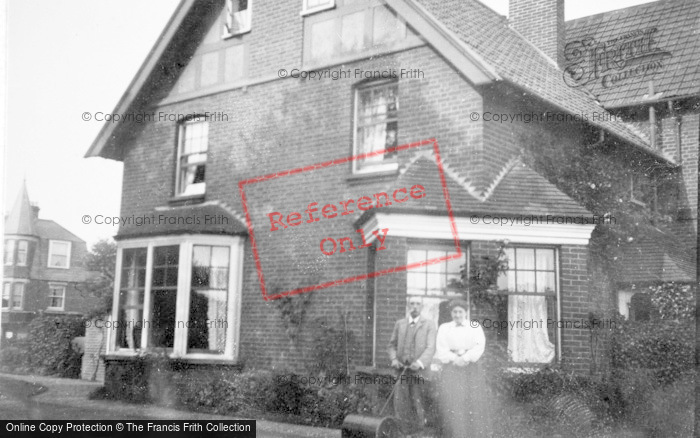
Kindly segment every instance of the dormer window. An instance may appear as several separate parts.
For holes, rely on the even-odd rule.
[[[251,10],[251,6],[252,0],[226,0],[225,22],[224,24],[223,37],[226,38],[245,33],[251,31],[251,21],[252,17]]]
[[[303,0],[302,15],[305,15],[325,10],[335,8],[335,0]]]
[[[179,135],[176,194],[179,196],[191,196],[204,195],[206,187],[205,178],[205,171],[207,158],[208,142],[208,120],[201,118],[196,118],[179,125]]]
[[[51,240],[49,243],[48,268],[54,268],[69,269],[70,265],[71,243],[72,242]]]

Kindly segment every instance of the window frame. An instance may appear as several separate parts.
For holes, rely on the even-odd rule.
[[[549,294],[542,292],[514,292],[498,289],[497,283],[496,293],[507,297],[512,295],[519,296],[536,296],[551,297],[555,300],[554,307],[556,314],[552,317],[548,315],[548,319],[560,320],[561,314],[561,251],[558,246],[529,244],[512,244],[504,249],[514,249],[514,254],[517,254],[517,249],[535,249],[535,268],[531,271],[535,273],[535,281],[537,281],[536,250],[549,250],[553,251],[554,271],[554,281],[555,289],[554,293]],[[562,348],[561,341],[562,329],[560,324],[556,324],[554,328],[555,340],[550,342],[555,346],[555,355],[552,363],[561,363]],[[508,357],[509,362],[515,365],[520,365],[527,368],[547,365],[548,363],[540,362],[514,362]],[[505,271],[505,275],[510,269],[510,260],[509,262],[509,269]],[[516,288],[517,286],[517,270],[516,272]],[[523,328],[518,328],[518,330],[526,330]],[[507,342],[505,347],[509,348]]]
[[[71,261],[72,246],[72,242],[68,241],[60,240],[49,240],[49,244],[47,262],[47,267],[54,269],[70,269]],[[67,244],[66,266],[52,266],[52,262],[53,250],[55,243],[63,244]]]
[[[358,123],[358,117],[360,97],[360,92],[386,87],[395,86],[397,99],[396,118],[389,120],[387,117],[386,124],[393,123],[397,123],[397,133],[396,144],[394,147],[398,146],[398,134],[399,130],[398,126],[400,119],[400,106],[399,81],[394,79],[363,82],[354,87],[353,92],[353,135],[352,139],[353,145],[353,156],[357,156],[368,152],[359,153],[358,134],[360,127]],[[355,175],[374,174],[376,173],[397,171],[399,167],[398,157],[396,153],[390,160],[384,160],[380,163],[368,166],[364,168],[358,168],[359,159],[352,160],[352,173]],[[363,125],[363,128],[369,126],[377,125],[378,123]]]
[[[302,16],[310,15],[319,12],[336,8],[336,0],[329,0],[329,4],[312,7],[308,7],[308,0],[302,0],[302,10],[300,14]]]
[[[28,255],[29,251],[29,240],[19,239],[15,246],[16,254],[14,258],[16,266],[27,266]],[[21,250],[20,252],[21,247],[25,247],[23,249],[24,258],[23,261],[20,261],[20,257]]]
[[[196,116],[191,119],[177,124],[177,154],[175,181],[175,197],[179,198],[196,197],[202,197],[206,195],[206,176],[209,152],[209,120],[203,116]],[[186,138],[186,131],[188,126],[192,126],[200,123],[206,125],[207,135],[204,164],[205,173],[204,182],[199,184],[203,184],[201,193],[185,193],[186,187],[183,189],[183,179],[184,179],[182,163],[183,158],[190,155],[201,154],[202,152],[191,153],[185,155],[183,154]]]
[[[49,305],[47,306],[47,310],[54,311],[65,311],[65,306],[67,287],[67,283],[49,283],[49,292],[48,296],[49,300]],[[61,302],[61,306],[59,307],[51,306],[52,299],[56,297],[55,295],[51,295],[54,289],[62,289]]]
[[[118,242],[116,271],[112,310],[110,320],[119,321],[119,294],[121,287],[121,278],[123,250],[135,248],[145,248],[147,252],[142,318],[145,322],[141,332],[140,349],[117,348],[117,339],[114,330],[109,330],[108,341],[108,354],[124,356],[135,356],[147,351],[152,351],[149,326],[153,323],[152,318],[152,277],[155,247],[179,245],[176,308],[173,348],[168,350],[168,356],[173,359],[194,360],[205,360],[213,362],[234,362],[238,361],[241,315],[242,289],[245,237],[241,236],[186,235],[138,239]],[[229,247],[228,299],[226,337],[225,350],[223,354],[201,353],[187,353],[188,335],[188,327],[176,323],[180,321],[189,321],[189,306],[191,293],[192,257],[193,247],[197,245]]]
[[[409,251],[435,251],[446,252],[445,256],[456,255],[456,250],[454,241],[426,241],[422,242],[414,241],[409,241],[406,250],[406,266],[408,266],[408,255]],[[442,294],[438,294],[432,295],[427,293],[427,288],[422,295],[409,293],[409,273],[425,273],[427,282],[427,274],[431,273],[428,268],[433,265],[425,265],[426,271],[424,272],[418,269],[406,269],[406,292],[405,290],[407,304],[409,299],[413,297],[429,298],[433,298],[448,302],[457,299],[464,299],[464,296],[458,293],[451,295],[449,293],[450,287],[447,282],[445,288]],[[466,269],[470,270],[470,245],[466,242],[460,241],[460,247],[464,263],[466,264]],[[439,306],[438,308],[438,314],[434,319],[434,324],[439,324]],[[448,264],[446,260],[436,264]],[[445,275],[448,275],[446,266]],[[427,258],[424,260],[429,260],[432,258]],[[409,316],[407,312],[405,316]]]
[[[9,285],[8,307],[0,307],[4,311],[20,311],[24,310],[26,285],[30,280],[23,279],[5,278],[3,282],[2,296],[0,296],[0,306],[5,294],[5,289],[6,285]],[[17,286],[21,286],[20,306],[12,306],[15,298]]]
[[[4,266],[13,266],[15,263],[16,239],[5,239],[4,244],[5,244],[4,251]]]
[[[307,70],[314,70],[349,63],[357,60],[369,58],[424,45],[425,43],[418,35],[409,30],[409,26],[381,0],[370,0],[366,2],[356,2],[349,4],[342,0],[336,0],[334,8],[325,10],[321,13],[302,14],[304,23],[302,66]],[[342,38],[335,37],[342,35],[344,27],[343,22],[346,17],[360,12],[365,12],[364,22],[363,46],[361,50],[343,50]],[[330,55],[317,57],[313,45],[314,34],[313,27],[322,22],[328,22],[332,27],[332,49]],[[398,26],[395,32],[391,32],[395,37],[389,40],[378,41],[375,31],[377,17],[376,13],[379,8],[386,8],[396,17]]]
[[[252,28],[252,8],[253,0],[247,0],[248,5],[247,9],[243,10],[248,14],[247,25],[236,32],[231,32],[229,28],[229,17],[231,17],[231,22],[233,22],[233,18],[236,14],[240,14],[242,11],[233,12],[233,2],[238,0],[225,0],[222,30],[222,39],[227,39],[245,34],[251,32]]]
[[[12,281],[4,281],[3,284],[2,295],[0,298],[0,308],[3,310],[11,310],[12,308],[12,296],[13,294]],[[9,287],[7,292],[7,296],[8,306],[4,306],[2,305],[2,301],[6,299],[5,298],[6,287],[10,286]]]

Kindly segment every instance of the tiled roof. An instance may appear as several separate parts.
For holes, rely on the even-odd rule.
[[[529,167],[518,161],[510,166],[488,197],[481,196],[472,191],[468,182],[464,182],[459,176],[446,169],[445,174],[446,185],[454,214],[458,216],[477,214],[516,216],[524,215],[531,216],[577,217],[590,217],[591,213],[582,207]],[[388,210],[413,210],[425,212],[446,213],[446,207],[438,168],[434,160],[423,155],[412,163],[397,180],[396,186],[411,187],[416,184],[424,185],[427,194],[425,198],[392,206]]]
[[[622,248],[620,276],[619,281],[623,283],[669,282],[667,281],[686,282],[696,281],[696,264],[693,251],[689,248],[672,233],[656,228],[651,228],[639,234],[639,237]]]
[[[649,47],[643,48],[646,56],[635,61],[627,61],[622,68],[601,72],[601,76],[634,70],[638,66],[647,66],[650,62],[659,68],[646,69],[646,74],[640,77],[635,75],[627,80],[620,80],[613,85],[609,79],[606,83],[613,86],[605,87],[601,78],[589,82],[585,87],[597,96],[606,107],[619,107],[639,103],[648,92],[649,79],[653,81],[655,93],[662,93],[661,99],[689,96],[700,94],[700,0],[663,0],[573,20],[566,23],[566,43],[574,44],[587,38],[592,38],[599,45],[605,44],[607,50],[619,47],[619,41],[626,43],[637,41],[645,44],[642,34],[651,35],[652,51],[648,51]]]
[[[247,229],[241,220],[234,214],[218,204],[198,204],[200,205],[177,207],[162,209],[155,209],[149,214],[142,216],[138,216],[133,220],[121,226],[115,239],[120,239],[161,235],[186,234],[215,234],[236,235],[247,234]]]
[[[76,242],[85,242],[83,240],[72,233],[62,226],[52,220],[39,219],[35,221],[36,233],[41,239],[56,240],[60,240]]]
[[[505,80],[566,113],[588,115],[589,123],[605,130],[630,143],[639,146],[658,157],[658,152],[651,150],[647,142],[625,124],[614,118],[600,117],[593,121],[593,113],[606,112],[590,94],[579,88],[572,88],[565,83],[562,70],[550,59],[509,26],[506,18],[498,14],[476,0],[405,0],[419,3],[439,23],[443,25],[479,54]]]
[[[26,188],[26,183],[23,182],[12,209],[6,219],[4,232],[8,235],[22,235],[33,236],[37,234],[34,226],[34,216]]]

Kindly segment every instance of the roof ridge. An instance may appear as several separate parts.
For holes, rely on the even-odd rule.
[[[521,155],[517,155],[509,160],[503,167],[500,172],[496,176],[489,187],[486,189],[482,195],[482,202],[486,201],[492,195],[496,188],[511,171],[519,164],[524,164],[521,159]]]
[[[245,217],[242,215],[236,210],[224,201],[218,200],[212,200],[214,201],[210,201],[215,205],[217,205],[225,210],[235,218],[241,222],[242,224],[246,224],[247,223]]]
[[[181,210],[190,208],[194,208],[210,206],[217,206],[223,209],[232,216],[243,224],[246,224],[245,218],[233,208],[227,204],[223,201],[217,200],[211,200],[192,205],[162,206],[158,206],[153,209],[156,211],[164,211]]]
[[[442,163],[443,173],[448,176],[468,193],[477,200],[481,200],[482,196],[467,177],[461,175],[456,170],[452,169],[448,163],[443,160]],[[401,175],[405,174],[412,165],[421,158],[425,158],[437,165],[437,160],[432,150],[425,150],[423,151],[416,151],[411,159],[407,164],[400,172]]]
[[[554,66],[558,70],[563,71],[555,60],[554,60],[542,50],[534,44],[527,38],[518,31],[512,26],[510,21],[508,21],[507,26],[510,30],[516,34],[526,43],[539,53]]]

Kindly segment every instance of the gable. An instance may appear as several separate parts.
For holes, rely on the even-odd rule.
[[[493,183],[491,190],[484,193],[476,192],[470,183],[445,165],[445,186],[449,194],[452,210],[456,216],[463,216],[477,213],[482,214],[497,214],[509,216],[543,216],[578,218],[589,218],[593,215],[536,172],[518,160],[513,160],[506,166],[501,174]],[[437,213],[446,213],[446,204],[442,192],[442,184],[437,165],[431,156],[419,156],[406,167],[397,181],[398,186],[411,186],[421,183],[426,189],[426,193],[434,195],[421,200],[419,210],[433,211]],[[409,203],[395,205],[387,209],[400,211],[415,208]]]

